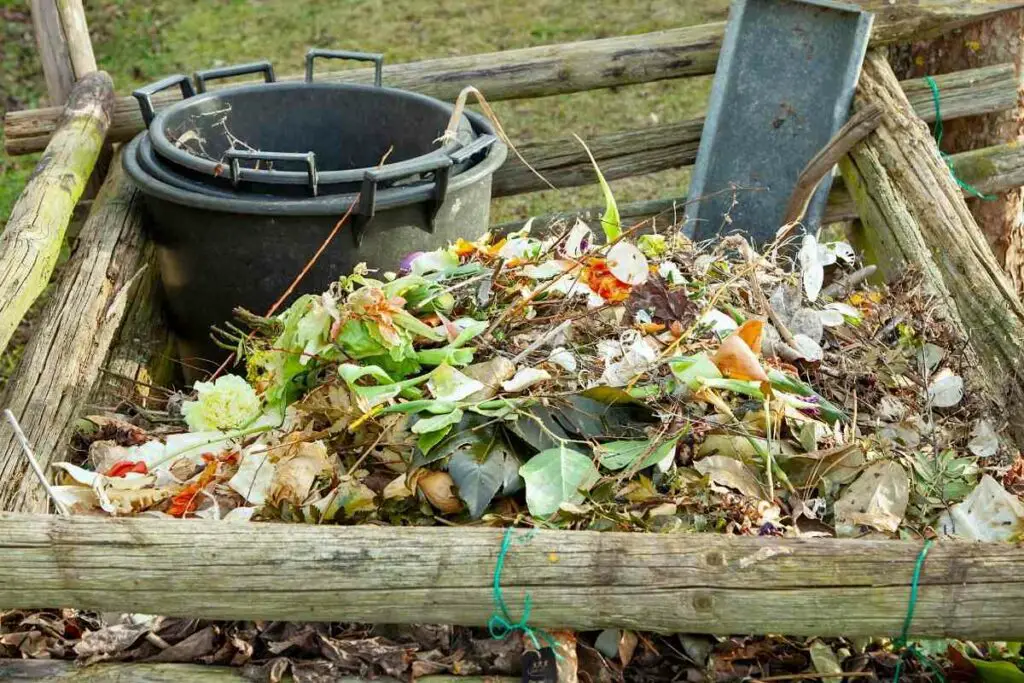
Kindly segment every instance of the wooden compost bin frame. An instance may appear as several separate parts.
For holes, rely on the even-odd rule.
[[[62,607],[223,619],[269,619],[484,625],[492,611],[492,581],[502,530],[475,527],[431,528],[355,527],[53,516],[11,433],[0,433],[0,511],[0,573],[0,608]],[[592,629],[614,627],[693,633],[779,633],[822,636],[897,635],[901,629],[920,541],[755,538],[702,534],[672,535],[539,531],[528,544],[516,545],[507,560],[502,582],[509,605],[518,605],[527,592],[533,595],[532,625],[550,628]],[[146,386],[166,377],[170,346],[158,299],[152,246],[142,231],[140,198],[115,161],[88,213],[74,255],[62,273],[0,403],[14,411],[45,467],[65,453],[77,418],[127,393],[146,406]],[[651,33],[385,66],[387,84],[452,100],[465,85],[475,85],[491,100],[537,97],[714,73],[724,21]],[[1010,640],[1024,636],[1024,546],[1010,544],[989,545],[944,541],[933,546],[924,566],[912,632],[921,635]],[[587,141],[606,177],[616,179],[693,164],[703,121],[692,120],[593,136]],[[867,0],[857,3],[876,13],[873,43],[882,44],[933,35],[1024,3],[993,3],[980,0],[921,0],[914,5]],[[52,97],[61,97],[61,87],[95,69],[80,1],[33,0],[42,13],[36,27]],[[1017,105],[1017,85],[1012,64],[938,76],[944,119],[1010,109]],[[1024,148],[1010,143],[953,156],[958,175],[982,191],[993,192],[1024,185]],[[559,188],[595,182],[586,153],[568,137],[520,144],[522,154]],[[11,155],[43,150],[58,123],[61,107],[7,113],[5,148]],[[535,191],[545,186],[512,158],[495,176],[496,197]],[[107,139],[122,143],[143,126],[133,98],[118,97]],[[672,211],[683,198],[622,205],[622,215],[637,220]],[[930,91],[922,80],[902,84],[920,118],[935,118]],[[830,201],[829,219],[856,217],[852,202],[838,181]],[[20,676],[68,674],[59,664],[21,666]],[[351,70],[324,78],[365,83],[370,70]],[[162,94],[158,106],[174,101],[174,95]]]

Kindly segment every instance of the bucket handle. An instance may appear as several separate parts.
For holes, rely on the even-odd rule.
[[[183,99],[188,99],[196,94],[189,77],[183,74],[176,74],[139,88],[132,92],[133,97],[139,102],[141,114],[146,127],[150,126],[155,115],[155,111],[152,98],[157,92],[179,85]]]
[[[478,137],[466,146],[460,148],[449,154],[449,158],[452,160],[453,164],[460,164],[470,160],[474,156],[489,149],[499,139],[494,135],[490,134],[486,134]]]
[[[206,93],[206,83],[213,80],[256,73],[263,73],[265,82],[271,83],[276,81],[272,64],[266,60],[262,61],[208,69],[195,72],[194,76],[197,92]]]
[[[378,53],[367,53],[339,50],[332,50],[317,48],[311,48],[307,53],[305,59],[305,81],[309,83],[313,82],[313,62],[316,57],[320,57],[336,59],[343,59],[368,62],[373,62],[375,66],[374,83],[375,87],[381,87],[382,83],[383,55]]]
[[[433,193],[428,203],[428,218],[426,232],[434,233],[434,219],[446,199],[453,162],[449,156],[437,156],[431,158],[419,159],[374,169],[367,170],[364,176],[355,213],[352,230],[356,248],[360,246],[367,226],[375,215],[378,184],[383,181],[395,181],[411,176],[434,171]]]
[[[308,181],[313,197],[318,196],[318,172],[314,152],[299,153],[275,152],[228,149],[222,157],[230,160],[230,173],[229,178],[235,188],[242,179],[242,173],[245,169],[240,166],[240,160],[270,161],[295,161],[305,163],[308,176]]]

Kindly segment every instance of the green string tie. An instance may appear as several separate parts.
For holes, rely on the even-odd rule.
[[[907,611],[900,636],[893,641],[893,646],[903,651],[897,663],[894,676],[893,683],[899,683],[906,652],[911,653],[924,665],[931,669],[942,683],[947,683],[942,670],[926,655],[919,650],[912,644],[908,643],[909,633],[918,597],[919,581],[925,558],[933,542],[930,538],[925,543],[918,556],[912,578],[911,591]]]
[[[937,146],[941,146],[943,131],[943,125],[941,113],[939,88],[933,77],[927,75],[924,79],[929,86],[932,94],[936,118],[933,133]],[[956,173],[951,157],[940,150],[940,155],[947,165],[956,184],[963,190],[977,198],[988,201],[993,201],[998,198],[993,195],[987,195],[981,192],[976,188],[962,180]]]
[[[488,621],[488,629],[492,638],[496,640],[502,640],[515,631],[520,631],[531,640],[535,648],[539,650],[541,646],[538,638],[538,634],[545,640],[555,653],[556,658],[561,658],[553,638],[543,630],[530,627],[528,623],[532,607],[532,596],[527,592],[523,604],[523,616],[517,621],[513,621],[503,597],[500,582],[505,560],[512,541],[512,528],[506,528],[496,563],[493,580],[493,601],[495,605],[495,612]],[[532,539],[534,532],[530,531],[519,543],[528,542]]]

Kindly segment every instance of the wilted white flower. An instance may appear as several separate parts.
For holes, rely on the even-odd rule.
[[[225,375],[212,382],[197,382],[194,387],[198,395],[198,401],[187,401],[182,404],[182,412],[190,430],[194,432],[237,429],[256,417],[260,410],[260,401],[254,389],[241,377],[234,375]]]

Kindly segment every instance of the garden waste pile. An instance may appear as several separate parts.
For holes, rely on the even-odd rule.
[[[268,319],[243,311],[215,332],[239,359],[227,374],[196,384],[193,394],[171,396],[159,421],[114,414],[92,416],[78,438],[80,461],[59,463],[58,499],[74,513],[322,523],[517,525],[599,530],[718,531],[732,534],[931,537],[942,533],[983,540],[1015,540],[1021,531],[1024,468],[1008,447],[997,408],[973,384],[967,347],[935,313],[912,273],[886,288],[867,285],[853,249],[845,241],[819,242],[813,235],[757,253],[738,235],[700,246],[680,236],[622,230],[611,202],[596,232],[580,220],[534,236],[529,226],[514,234],[459,241],[435,252],[411,254],[390,273],[358,269],[321,294],[303,296],[281,314]]]

